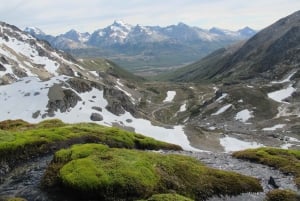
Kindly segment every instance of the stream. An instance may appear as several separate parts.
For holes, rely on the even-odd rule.
[[[229,154],[221,153],[197,152],[182,151],[180,152],[169,151],[171,152],[162,152],[165,153],[173,153],[191,156],[196,158],[211,167],[224,170],[229,170],[254,177],[259,178],[264,189],[264,192],[260,193],[248,193],[233,197],[214,197],[209,199],[208,201],[263,201],[265,197],[265,193],[273,188],[267,183],[271,175],[274,178],[277,184],[283,189],[290,189],[294,191],[298,191],[293,181],[293,177],[284,174],[267,166],[256,164],[233,158]],[[50,162],[52,158],[52,154],[51,156],[44,156],[27,163],[25,163],[15,169],[7,175],[2,184],[0,184],[0,196],[11,197],[21,197],[26,199],[29,201],[72,201],[64,195],[52,194],[50,195],[39,188],[40,181],[47,166]]]

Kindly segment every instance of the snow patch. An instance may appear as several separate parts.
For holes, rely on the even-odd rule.
[[[223,93],[216,101],[216,102],[220,102],[229,95],[227,93]]]
[[[228,104],[226,105],[221,108],[216,112],[210,115],[216,116],[215,115],[223,114],[221,113],[223,113],[231,107],[232,107],[232,104]]]
[[[261,130],[266,131],[275,131],[276,129],[280,129],[284,127],[285,126],[287,125],[285,124],[277,124],[279,125],[275,125],[272,127],[264,128]]]
[[[172,102],[174,99],[176,95],[176,91],[169,91],[167,93],[167,97],[163,100],[164,104],[166,102]]]
[[[283,83],[288,82],[290,81],[291,77],[297,73],[297,71],[294,72],[293,72],[289,75],[288,76],[288,77],[280,81],[273,81],[270,83],[275,84],[279,84]]]
[[[220,138],[220,143],[224,148],[225,152],[227,152],[238,151],[247,149],[252,148],[256,148],[264,146],[265,145],[255,142],[248,142],[237,139],[232,137],[226,136],[222,138]]]
[[[288,103],[284,101],[283,100],[291,96],[296,90],[296,89],[292,87],[292,84],[290,84],[287,88],[276,91],[269,93],[268,92],[268,97],[278,102],[284,103]]]
[[[252,113],[254,112],[252,111],[247,110],[249,109],[245,109],[241,111],[236,114],[235,119],[236,120],[240,121],[245,123],[246,122],[251,118],[253,117]]]

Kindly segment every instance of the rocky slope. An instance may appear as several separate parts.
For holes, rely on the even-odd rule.
[[[38,38],[48,41],[53,47],[67,51],[79,57],[104,57],[109,58],[134,72],[135,69],[144,70],[150,67],[155,68],[179,66],[196,60],[214,50],[237,41],[247,39],[255,34],[255,31],[247,27],[237,31],[232,31],[215,28],[208,30],[195,27],[191,27],[182,23],[165,27],[153,26],[144,26],[138,25],[134,26],[120,21],[115,21],[114,23],[102,29],[96,30],[92,34],[86,33],[80,33],[72,29],[66,33],[55,36],[51,36],[46,34],[37,28],[26,28],[25,31]]]
[[[271,81],[281,79],[290,72],[299,69],[299,59],[300,21],[300,10],[284,18],[283,18],[262,30],[249,40],[247,42],[216,51],[202,60],[184,68],[173,74],[169,79],[176,81],[223,81],[250,80],[257,79]]]

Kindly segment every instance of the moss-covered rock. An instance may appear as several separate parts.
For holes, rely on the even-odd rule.
[[[75,145],[68,149],[64,149],[57,152],[44,177],[43,184],[48,188],[61,185],[60,189],[69,191],[85,198],[91,198],[99,200],[120,200],[124,199],[128,200],[143,199],[147,198],[154,194],[175,192],[195,200],[204,200],[209,197],[215,195],[236,195],[245,192],[257,192],[262,190],[258,180],[256,179],[231,172],[227,172],[206,167],[195,159],[189,157],[178,155],[165,155],[157,153],[125,149],[111,148],[107,146],[98,144],[86,144],[84,145]]]
[[[233,153],[233,156],[240,159],[244,159],[263,164],[273,167],[278,169],[284,173],[289,173],[294,175],[295,177],[295,182],[298,188],[300,187],[300,150],[287,150],[275,148],[265,147],[261,148],[255,149],[250,149]]]
[[[157,194],[153,195],[149,198],[145,200],[138,200],[141,201],[194,201],[191,199],[174,193],[173,194],[169,193],[171,194]]]
[[[272,191],[271,191],[267,193],[266,197],[267,197],[265,201],[298,201],[300,200],[300,196],[295,193],[295,192],[287,190],[281,190],[277,189]]]

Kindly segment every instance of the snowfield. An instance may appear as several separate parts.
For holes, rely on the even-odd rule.
[[[201,151],[191,146],[188,139],[183,130],[183,126],[174,126],[173,129],[168,129],[161,127],[152,125],[150,121],[133,117],[130,113],[126,112],[125,114],[118,116],[111,113],[105,108],[108,104],[107,100],[103,98],[103,91],[94,88],[94,89],[88,92],[77,94],[81,97],[82,101],[79,101],[76,106],[63,113],[59,111],[55,112],[55,117],[47,117],[47,119],[56,118],[68,123],[87,122],[94,122],[90,119],[91,113],[98,113],[103,116],[103,120],[96,123],[108,126],[112,126],[112,124],[117,123],[122,126],[130,127],[134,128],[135,132],[166,142],[173,143],[181,146],[183,149],[193,151]],[[35,123],[44,120],[41,115],[47,111],[47,109],[49,88],[55,84],[58,84],[69,79],[67,76],[57,76],[59,77],[54,77],[47,81],[41,82],[37,77],[27,77],[15,83],[8,85],[0,86],[0,104],[6,107],[0,107],[0,121],[11,119],[22,119],[29,122]],[[39,110],[42,113],[36,118],[32,117],[33,113]],[[102,108],[101,112],[93,109],[94,106]]]
[[[252,111],[247,110],[249,109],[245,109],[241,111],[236,114],[235,119],[236,120],[240,121],[244,123],[248,121],[249,119],[253,117],[252,113],[254,112]]]
[[[167,92],[167,96],[163,101],[164,103],[168,102],[172,102],[174,99],[176,95],[176,91],[169,91]]]
[[[284,103],[288,103],[284,101],[283,100],[291,96],[296,90],[296,89],[292,87],[292,84],[290,84],[287,88],[276,91],[269,93],[268,92],[268,97],[278,102]]]
[[[220,139],[220,143],[224,148],[225,152],[229,152],[238,151],[251,148],[258,148],[264,146],[263,144],[260,144],[256,142],[248,142],[237,139],[232,137],[226,136]]]

